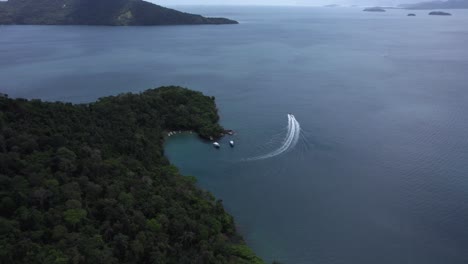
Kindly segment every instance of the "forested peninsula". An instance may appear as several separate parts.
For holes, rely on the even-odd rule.
[[[77,104],[8,98],[4,95],[0,96],[0,258],[2,263],[247,263],[264,263],[246,245],[237,231],[232,217],[225,212],[221,201],[217,200],[208,192],[196,187],[194,177],[184,176],[165,158],[163,148],[164,130],[193,130],[203,137],[218,136],[222,132],[214,98],[180,87],[162,87],[135,94],[130,93],[102,98],[95,102],[87,104]]]

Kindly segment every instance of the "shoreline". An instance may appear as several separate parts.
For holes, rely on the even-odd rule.
[[[192,130],[165,130],[163,131],[164,137],[165,140],[173,136],[178,135],[188,134],[191,135],[195,135],[201,139],[205,141],[208,141],[213,142],[219,140],[224,137],[227,136],[232,136],[236,134],[237,133],[233,130],[229,129],[223,129],[223,133],[217,137],[211,136],[208,138],[206,138],[197,133],[196,131]]]

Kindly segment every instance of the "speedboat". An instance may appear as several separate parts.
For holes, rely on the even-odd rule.
[[[234,147],[234,141],[232,140],[230,141],[229,142],[230,146],[233,147]]]
[[[214,142],[213,145],[215,148],[220,148],[220,144],[218,142]]]

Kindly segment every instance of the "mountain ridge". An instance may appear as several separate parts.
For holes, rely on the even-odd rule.
[[[399,6],[401,7],[409,9],[419,9],[423,10],[434,9],[468,9],[468,0],[448,0],[446,1],[430,1],[413,4],[409,4],[401,5]]]

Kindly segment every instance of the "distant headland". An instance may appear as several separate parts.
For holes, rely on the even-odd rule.
[[[141,0],[10,0],[5,2],[0,1],[0,24],[37,25],[101,25],[116,26],[159,25],[189,25],[212,24],[237,24],[239,22],[225,18],[209,18],[198,15],[186,13],[164,7]]]
[[[447,0],[445,1],[426,1],[418,3],[408,4],[404,4],[398,6],[402,8],[413,9],[464,9],[468,9],[468,1],[464,0]]]

